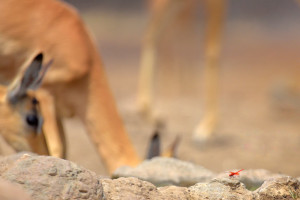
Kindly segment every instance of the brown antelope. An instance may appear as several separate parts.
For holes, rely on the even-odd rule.
[[[0,94],[1,98],[0,105],[0,134],[6,141],[10,145],[17,151],[31,151],[40,154],[49,155],[47,144],[43,134],[57,134],[59,133],[48,132],[42,127],[43,121],[43,117],[41,113],[41,106],[37,97],[36,92],[30,90],[37,89],[40,85],[47,69],[50,65],[50,63],[43,67],[42,66],[43,55],[39,54],[34,59],[25,70],[26,71],[20,73],[8,87],[0,85]],[[47,116],[49,120],[51,120],[50,116]]]
[[[206,94],[204,95],[205,101],[205,112],[203,120],[198,125],[194,134],[195,139],[202,141],[209,137],[216,127],[218,115],[218,83],[220,47],[223,23],[225,14],[226,0],[204,0],[207,19],[206,35],[205,58],[205,74]],[[152,13],[144,41],[141,60],[141,65],[139,81],[138,99],[137,99],[139,111],[148,117],[153,118],[153,114],[151,113],[153,97],[153,76],[154,70],[157,60],[157,46],[161,35],[164,31],[169,23],[182,11],[182,8],[189,8],[197,1],[193,0],[150,0],[149,2]]]
[[[0,67],[1,80],[9,80],[19,68],[20,64],[29,56],[38,51],[44,53],[46,62],[53,58],[54,62],[52,67],[47,74],[43,83],[42,88],[49,93],[48,98],[44,98],[48,95],[41,95],[44,101],[49,102],[42,113],[44,116],[57,112],[59,116],[67,117],[77,115],[84,123],[90,136],[95,144],[99,153],[110,172],[112,172],[118,167],[122,165],[134,165],[141,162],[127,134],[121,119],[117,111],[114,99],[109,88],[102,62],[96,47],[84,24],[77,13],[75,9],[63,2],[55,0],[28,0],[24,1],[12,0],[1,0],[0,5]],[[48,136],[50,155],[63,157],[63,143],[57,134]],[[54,121],[48,121],[48,126],[45,120],[45,126],[50,127]]]

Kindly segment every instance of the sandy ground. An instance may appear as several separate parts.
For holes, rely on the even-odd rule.
[[[270,93],[279,86],[296,81],[300,74],[300,24],[293,19],[269,26],[258,20],[249,20],[231,19],[226,25],[224,36],[220,72],[220,123],[213,137],[205,144],[199,144],[194,142],[191,137],[194,129],[203,115],[203,44],[203,21],[198,20],[195,27],[189,32],[168,32],[164,35],[160,47],[160,60],[155,79],[155,100],[154,111],[168,124],[162,135],[163,148],[166,148],[177,135],[181,135],[181,142],[178,151],[178,158],[199,164],[207,168],[218,172],[238,168],[248,169],[263,168],[276,172],[280,172],[295,176],[300,176],[300,155],[300,111],[296,109],[281,109]],[[136,113],[136,95],[139,63],[142,39],[147,20],[146,12],[118,12],[104,9],[100,10],[82,10],[82,15],[97,40],[110,83],[122,117],[132,140],[141,157],[145,156],[148,142],[154,128]],[[77,119],[69,119],[65,121],[69,151],[68,158],[87,168],[95,171],[100,174],[107,174],[94,147],[85,133],[84,129]]]

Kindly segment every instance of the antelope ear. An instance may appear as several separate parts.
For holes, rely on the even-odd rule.
[[[17,101],[25,95],[28,89],[37,89],[40,85],[45,74],[50,65],[51,65],[52,61],[49,62],[43,70],[42,66],[43,58],[43,54],[41,53],[35,57],[31,63],[26,69],[22,75],[17,76],[17,77],[8,88],[8,92],[7,96],[9,101],[13,103],[17,102]]]
[[[38,78],[36,79],[34,83],[31,84],[30,89],[34,90],[38,89],[41,85],[44,77],[49,68],[51,67],[53,63],[53,59],[51,59],[51,60],[44,65],[43,65],[41,70],[40,71]]]

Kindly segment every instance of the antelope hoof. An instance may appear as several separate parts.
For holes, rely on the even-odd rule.
[[[193,141],[195,141],[197,143],[201,144],[205,143],[210,139],[212,134],[214,130],[215,129],[211,126],[206,125],[208,124],[204,125],[206,124],[201,124],[201,125],[197,127],[193,134]]]

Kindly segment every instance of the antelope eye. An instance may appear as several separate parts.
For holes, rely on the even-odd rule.
[[[38,117],[36,117],[38,116],[34,114],[30,114],[26,116],[26,120],[27,124],[31,126],[38,127],[39,121]]]
[[[32,100],[32,104],[35,105],[39,104],[39,101],[34,97]]]

